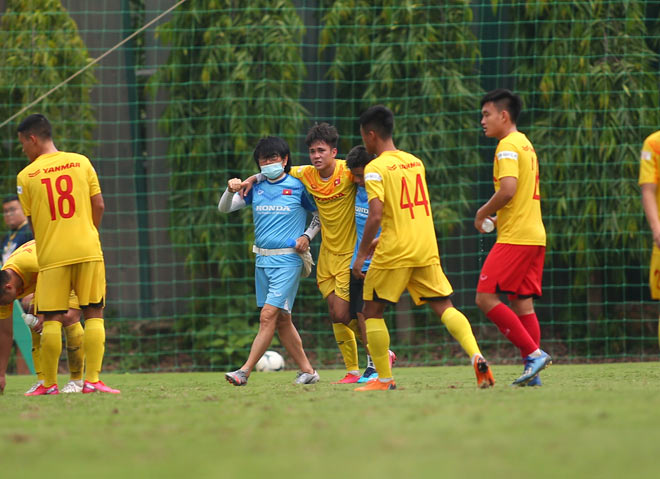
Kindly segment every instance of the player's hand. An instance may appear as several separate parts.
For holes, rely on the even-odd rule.
[[[302,235],[296,239],[296,243],[295,248],[296,252],[300,253],[304,253],[308,250],[310,245],[309,239],[306,235]]]
[[[233,178],[229,180],[228,181],[228,185],[227,187],[230,192],[235,193],[239,191],[241,189],[244,182],[241,179],[237,178]]]
[[[35,333],[41,334],[43,329],[44,317],[43,313],[36,316],[37,317],[38,321],[36,325],[32,328]]]
[[[653,238],[654,244],[660,248],[660,231],[659,229],[656,233],[654,230],[653,234]]]
[[[242,181],[241,187],[240,194],[242,198],[244,198],[252,188],[255,183],[257,182],[257,178],[256,175],[253,175],[249,177],[243,182]]]
[[[351,269],[353,276],[357,279],[364,279],[366,275],[362,272],[362,268],[364,264],[365,260],[365,258],[358,255],[354,263],[352,270]]]

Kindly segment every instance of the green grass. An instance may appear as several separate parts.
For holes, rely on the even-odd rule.
[[[507,384],[521,372],[518,366],[493,367],[498,384],[492,390],[477,390],[470,367],[397,368],[398,391],[363,394],[354,392],[352,386],[329,384],[342,375],[341,371],[321,371],[322,382],[308,387],[293,386],[294,372],[254,373],[247,387],[230,387],[219,373],[103,375],[108,384],[123,389],[121,396],[85,395],[25,398],[22,394],[34,379],[26,376],[9,376],[6,394],[0,397],[0,474],[2,478],[62,477],[165,478],[258,477],[317,478],[372,477],[413,479],[430,477],[485,478],[585,478],[658,477],[658,444],[660,440],[660,368],[658,363],[630,363],[626,364],[556,365],[543,372],[543,388],[511,388]]]

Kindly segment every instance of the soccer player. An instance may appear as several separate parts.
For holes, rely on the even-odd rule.
[[[0,272],[0,391],[4,389],[6,369],[12,344],[12,321],[13,303],[15,299],[23,299],[29,306],[29,301],[35,290],[39,268],[34,239],[19,247],[7,260]],[[67,312],[62,318],[62,327],[65,333],[67,357],[70,371],[70,380],[60,391],[64,393],[77,393],[82,391],[83,385],[83,377],[84,354],[82,346],[83,340],[83,329],[80,323],[80,310],[76,295],[71,292],[69,300],[69,307]],[[32,337],[32,356],[38,380],[25,394],[32,394],[44,381],[44,375],[41,368],[40,351],[41,335],[43,320],[43,316],[35,323],[35,318],[28,310],[28,315],[23,314],[27,324],[30,320]]]
[[[477,286],[476,303],[481,310],[520,351],[524,362],[524,373],[512,383],[516,385],[542,385],[538,373],[552,362],[550,355],[540,349],[540,327],[534,308],[533,299],[540,297],[545,250],[546,236],[541,214],[539,180],[539,163],[534,149],[528,138],[517,130],[516,122],[521,110],[521,99],[507,89],[497,89],[486,94],[481,101],[481,125],[485,135],[499,141],[495,154],[493,169],[494,193],[490,199],[477,210],[474,223],[477,230],[484,233],[483,222],[488,218],[497,226],[497,240],[483,265]],[[510,307],[500,301],[499,294],[508,294]]]
[[[18,127],[18,138],[30,163],[17,175],[17,193],[23,209],[34,232],[39,268],[35,297],[36,311],[44,316],[41,344],[41,362],[45,381],[30,396],[58,394],[57,368],[62,346],[61,331],[64,315],[68,312],[70,291],[75,290],[85,321],[83,344],[86,364],[83,393],[100,392],[118,394],[119,390],[108,387],[99,379],[105,347],[105,330],[103,316],[106,286],[104,261],[98,230],[104,209],[104,203],[97,175],[89,159],[79,154],[58,151],[53,141],[51,124],[44,115],[34,114],[27,117]]]
[[[364,277],[364,312],[369,349],[379,378],[355,390],[364,391],[396,389],[388,356],[390,337],[384,318],[385,305],[397,303],[406,287],[416,305],[427,303],[470,357],[475,370],[478,387],[485,388],[492,386],[495,382],[488,364],[480,352],[467,318],[454,307],[449,297],[454,292],[441,267],[423,161],[396,148],[393,141],[394,117],[389,109],[381,105],[371,107],[360,116],[360,132],[367,151],[376,156],[364,169],[364,179],[369,201],[369,211],[359,249],[352,270],[354,277]],[[362,272],[363,265],[370,252],[374,238],[382,224],[382,231],[366,276]]]
[[[10,230],[3,239],[1,244],[2,252],[2,263],[3,265],[16,248],[25,243],[33,239],[33,236],[26,217],[22,209],[19,201],[17,195],[11,195],[3,200],[3,216],[5,223]]]
[[[653,246],[650,267],[649,281],[652,300],[660,300],[660,218],[659,214],[660,194],[658,187],[658,180],[660,173],[660,131],[656,131],[645,139],[641,152],[639,180],[642,204],[653,238]],[[658,334],[660,340],[660,320]]]
[[[298,287],[304,260],[301,255],[307,256],[308,274],[311,270],[311,255],[309,251],[309,242],[319,230],[318,218],[316,214],[308,229],[304,230],[307,212],[316,212],[316,207],[305,191],[301,182],[287,174],[290,169],[290,151],[286,142],[277,136],[260,139],[253,153],[255,162],[267,179],[250,190],[244,198],[237,192],[241,189],[242,181],[236,178],[230,179],[218,205],[220,212],[231,212],[251,204],[255,229],[255,243],[252,251],[256,253],[255,280],[257,304],[261,309],[259,330],[253,342],[248,358],[240,369],[225,374],[226,380],[237,387],[246,385],[251,372],[270,344],[276,329],[284,347],[301,369],[295,380],[295,384],[312,384],[319,381],[319,375],[312,367],[304,351],[299,333],[292,322],[291,315]]]
[[[352,269],[363,234],[364,227],[368,214],[368,200],[364,182],[364,168],[373,158],[362,144],[351,149],[346,157],[346,164],[351,172],[353,181],[357,186],[355,201],[355,218],[357,238],[350,266]],[[361,337],[367,351],[367,341],[365,319],[362,313],[363,303],[363,278],[357,278],[351,275],[349,287],[350,304],[349,308],[351,320],[357,320]],[[367,353],[367,367],[357,382],[364,383],[377,378],[378,374],[369,353]],[[367,257],[362,268],[363,274],[368,270],[371,260]],[[390,358],[393,364],[397,357],[390,350]],[[381,233],[378,231],[377,236]]]

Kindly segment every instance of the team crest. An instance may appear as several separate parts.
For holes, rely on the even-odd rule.
[[[341,180],[339,179],[341,178],[336,178],[334,181],[334,186],[338,186],[339,185]]]
[[[292,190],[290,189],[283,189],[282,191],[282,195],[290,195],[288,196],[292,195]]]

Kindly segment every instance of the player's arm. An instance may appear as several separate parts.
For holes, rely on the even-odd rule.
[[[657,189],[657,184],[653,183],[643,183],[641,186],[641,195],[642,203],[646,218],[652,233],[654,243],[660,248],[660,219],[658,215],[658,210],[656,197]]]
[[[105,207],[103,197],[101,193],[98,193],[90,198],[91,202],[93,223],[97,230],[99,230],[101,222]]]
[[[4,317],[0,318],[0,394],[3,392],[6,385],[6,372],[13,340],[13,320],[11,316],[9,317]]]
[[[369,202],[369,212],[365,224],[362,237],[352,271],[353,275],[357,278],[364,278],[364,274],[362,268],[366,259],[372,252],[373,247],[372,244],[379,231],[382,219],[383,209],[383,202],[378,198],[372,198]]]
[[[298,253],[303,253],[309,249],[311,241],[318,233],[320,230],[321,225],[319,216],[318,211],[314,211],[312,218],[308,227],[302,235],[296,239],[296,243],[295,248]]]
[[[494,193],[492,197],[476,212],[474,225],[476,229],[482,233],[486,233],[482,228],[483,221],[488,217],[496,224],[496,213],[510,202],[517,190],[517,177],[503,177],[499,179],[500,187],[498,191]]]
[[[238,194],[234,194],[240,191],[244,182],[237,178],[233,178],[228,181],[227,189],[223,193],[218,204],[218,210],[225,213],[236,211],[246,206],[246,201]]]

